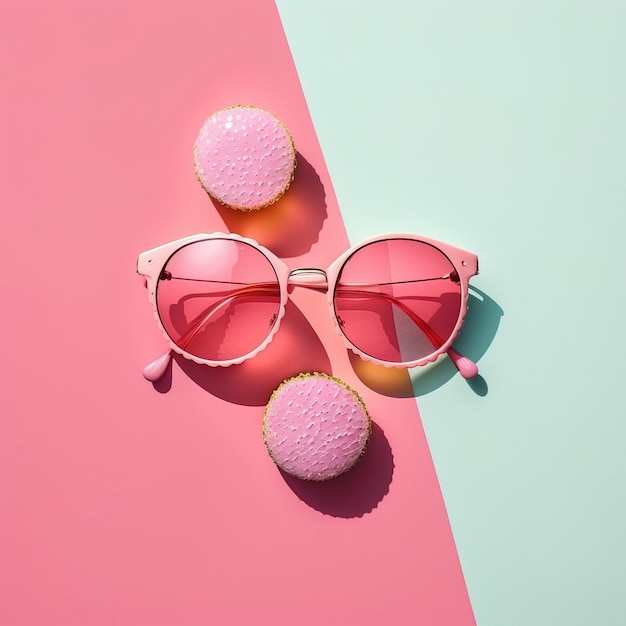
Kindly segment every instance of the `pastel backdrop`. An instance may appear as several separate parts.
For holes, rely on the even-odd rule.
[[[624,224],[624,8],[617,2],[372,2],[278,0],[277,8],[270,2],[160,2],[94,3],[4,2],[1,23],[0,237],[3,337],[0,461],[0,616],[6,624],[235,624],[264,623],[455,624],[508,625],[622,624],[626,618],[623,594],[625,434],[620,383],[624,347],[621,235]],[[345,244],[379,232],[408,231],[436,237],[478,252],[481,266],[461,347],[480,362],[481,377],[468,385],[445,361],[405,377],[373,370],[348,357],[319,311],[317,299],[299,293],[271,354],[241,370],[206,372],[178,359],[163,384],[155,388],[141,379],[140,369],[164,348],[133,265],[138,251],[192,232],[214,229],[248,230],[293,263],[326,264]],[[260,442],[259,411],[275,379],[301,368],[331,369],[363,392],[376,424],[372,445],[356,471],[324,491],[283,478],[271,464]],[[213,206],[192,176],[190,146],[201,121],[215,109],[241,98],[245,94],[284,119],[299,141],[298,175],[291,195],[266,219],[245,220]]]

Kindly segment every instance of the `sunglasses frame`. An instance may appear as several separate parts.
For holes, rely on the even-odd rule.
[[[387,367],[406,368],[421,366],[434,361],[441,355],[449,351],[461,328],[467,313],[470,278],[478,273],[478,260],[477,255],[457,247],[430,238],[408,234],[389,234],[368,238],[352,246],[329,265],[326,270],[319,268],[304,268],[290,269],[286,263],[265,247],[254,240],[237,234],[216,232],[209,234],[198,234],[182,238],[141,253],[137,260],[137,273],[145,277],[149,300],[153,307],[153,314],[162,333],[173,351],[194,362],[214,367],[226,367],[240,363],[254,357],[268,346],[279,329],[281,320],[285,313],[289,294],[289,286],[296,285],[325,291],[335,329],[348,348],[362,359]],[[391,362],[378,359],[362,351],[353,344],[343,332],[335,310],[334,297],[338,278],[345,263],[360,249],[370,244],[393,239],[411,240],[427,244],[439,250],[450,262],[458,276],[461,289],[461,301],[459,315],[451,334],[441,346],[425,357],[409,362]],[[189,353],[177,345],[168,334],[160,318],[157,303],[158,282],[165,266],[175,252],[187,245],[202,241],[216,239],[225,239],[250,245],[266,257],[276,274],[280,292],[280,306],[275,322],[263,342],[253,350],[237,358],[223,361],[206,360]]]

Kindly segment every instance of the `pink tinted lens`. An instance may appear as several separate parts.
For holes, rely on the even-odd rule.
[[[156,298],[158,314],[167,333],[179,348],[192,355],[211,361],[226,361],[239,358],[257,349],[269,335],[276,321],[280,307],[280,289],[275,270],[268,259],[261,251],[246,243],[227,239],[210,239],[189,244],[176,251],[167,262],[158,281]]]
[[[345,263],[340,273],[334,296],[334,307],[341,329],[351,343],[360,351],[376,359],[392,363],[407,363],[421,360],[435,353],[451,336],[461,313],[461,286],[452,262],[437,248],[424,242],[407,239],[389,239],[368,244],[356,251]]]

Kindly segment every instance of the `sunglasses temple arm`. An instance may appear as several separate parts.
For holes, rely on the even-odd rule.
[[[478,367],[476,363],[467,357],[466,357],[450,346],[446,351],[448,356],[455,366],[463,378],[468,379],[475,377],[478,373]],[[401,302],[394,299],[390,298],[406,313],[410,316],[412,320],[416,323],[429,339],[435,348],[440,348],[444,343],[441,338],[431,326],[424,320],[418,316]]]
[[[450,346],[447,350],[447,354],[463,378],[468,379],[474,378],[478,373],[478,365],[473,361],[460,353]]]
[[[267,285],[251,286],[231,294],[203,312],[192,322],[188,330],[180,339],[182,346],[186,347],[204,325],[211,315],[224,304],[236,298],[254,293],[263,293],[267,295],[275,295],[276,290]],[[386,294],[378,293],[398,306],[416,323],[429,339],[435,348],[439,348],[443,343],[440,337],[429,324],[400,301]],[[145,379],[155,384],[166,372],[172,357],[172,351],[170,350],[165,353],[144,367],[142,373]],[[461,375],[466,379],[474,378],[478,373],[477,364],[457,351],[452,347],[448,347],[447,354]],[[364,291],[350,290],[354,296],[371,296],[371,293]],[[318,285],[302,285],[313,289],[320,290]],[[348,295],[348,290],[344,290],[344,294]]]
[[[436,331],[423,319],[417,315],[401,301],[388,294],[379,292],[375,292],[375,296],[381,296],[399,307],[422,331],[436,349],[440,349],[444,342]],[[475,377],[478,373],[478,367],[476,363],[450,346],[447,350],[447,354],[463,378],[468,379]],[[351,295],[359,297],[370,297],[374,294],[370,292],[343,288],[340,295]]]
[[[191,322],[190,326],[186,332],[178,341],[180,346],[185,349],[205,324],[213,313],[222,306],[239,297],[253,293],[267,295],[276,295],[279,289],[274,289],[273,285],[255,285],[246,287],[229,295],[206,309]],[[143,377],[150,382],[155,383],[165,374],[170,363],[173,354],[170,350],[165,353],[144,367],[142,371]]]
[[[143,377],[150,382],[155,383],[163,377],[170,363],[172,356],[172,351],[168,349],[168,351],[144,367],[142,371]]]

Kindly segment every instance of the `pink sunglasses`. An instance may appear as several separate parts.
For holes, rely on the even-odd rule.
[[[326,269],[309,268],[291,269],[270,251],[253,240],[234,234],[213,233],[190,236],[139,254],[136,272],[145,277],[155,317],[172,350],[195,362],[211,366],[229,366],[254,357],[269,344],[280,326],[290,288],[295,285],[327,293],[331,318],[347,346],[360,357],[378,364],[405,368],[427,364],[446,352],[464,378],[471,378],[479,372],[476,364],[450,347],[460,330],[467,311],[469,279],[478,273],[478,258],[473,253],[427,238],[403,234],[386,235],[368,239],[350,248]],[[154,382],[163,375],[172,355],[169,351],[144,369],[144,377]]]

